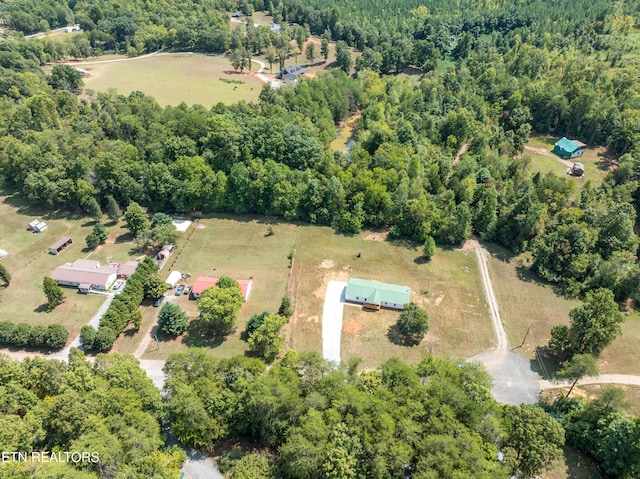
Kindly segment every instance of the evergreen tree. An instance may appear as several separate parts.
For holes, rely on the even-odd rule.
[[[120,208],[117,202],[110,194],[107,198],[107,214],[110,220],[116,223],[122,215]]]
[[[1,262],[0,264],[0,278],[4,283],[5,287],[9,285],[11,280],[11,276],[7,269],[6,268]]]
[[[65,298],[62,289],[52,278],[47,276],[43,280],[43,290],[48,302],[47,307],[48,311],[52,311],[55,307],[63,302]]]

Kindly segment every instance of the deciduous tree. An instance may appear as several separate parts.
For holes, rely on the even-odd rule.
[[[262,322],[249,336],[248,341],[250,349],[258,355],[268,361],[272,361],[279,353],[284,343],[284,339],[281,335],[281,329],[286,323],[286,319],[284,316],[271,314],[264,317]]]
[[[214,333],[224,335],[229,334],[232,330],[243,302],[243,298],[239,288],[222,288],[217,286],[205,289],[198,300],[198,306],[200,313],[198,320],[201,327]]]
[[[428,330],[428,314],[415,303],[409,303],[404,306],[403,310],[400,314],[397,324],[399,332],[412,342],[418,342],[423,339]]]
[[[508,448],[505,452],[508,457],[512,453],[516,463],[516,469],[525,478],[535,477],[554,461],[562,456],[562,448],[565,441],[564,430],[559,422],[547,414],[544,410],[537,406],[524,405],[520,407],[514,406],[505,406],[504,414],[507,422],[506,426],[507,436],[504,445]]]
[[[558,372],[558,376],[568,378],[574,379],[574,381],[566,395],[565,399],[569,397],[575,386],[580,379],[585,376],[594,376],[598,374],[598,371],[596,363],[596,358],[588,354],[577,354],[564,364],[562,369]]]
[[[151,224],[147,215],[138,203],[134,202],[131,202],[128,207],[124,215],[124,218],[128,228],[134,236],[138,236],[142,232],[148,229]]]

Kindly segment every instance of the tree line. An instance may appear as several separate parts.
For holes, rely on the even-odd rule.
[[[165,447],[162,429],[168,422],[160,394],[132,356],[98,354],[93,365],[86,361],[83,353],[74,348],[70,351],[69,364],[62,361],[37,358],[14,361],[0,354],[0,446],[2,450],[26,453],[45,451],[92,452],[98,455],[99,461],[28,462],[4,461],[0,473],[1,479],[19,479],[61,477],[77,479],[93,479],[109,477],[143,477],[159,479],[177,479],[187,455],[176,446]]]
[[[193,349],[188,352],[171,354],[165,366],[168,408],[172,418],[172,430],[184,444],[209,450],[218,442],[228,438],[249,437],[258,441],[258,452],[241,457],[227,453],[220,462],[237,477],[332,478],[381,477],[449,478],[453,477],[506,478],[516,471],[526,478],[535,476],[561,453],[565,433],[560,424],[537,406],[499,406],[490,395],[490,377],[479,364],[458,364],[428,356],[414,367],[392,358],[379,369],[357,373],[358,361],[339,367],[323,360],[317,354],[289,352],[269,368],[259,359],[243,357],[221,359],[210,356],[202,350]]]

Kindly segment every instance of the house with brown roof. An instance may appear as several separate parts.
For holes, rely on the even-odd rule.
[[[128,261],[122,265],[119,266],[118,272],[118,276],[122,279],[128,279],[136,270],[139,264],[139,262],[135,260],[131,260],[133,261]]]
[[[87,293],[92,289],[100,291],[107,291],[117,279],[117,267],[113,265],[103,266],[97,261],[86,259],[79,259],[71,263],[67,263],[56,268],[51,277],[58,284],[62,286],[67,286],[78,287],[81,293]]]
[[[70,245],[74,242],[73,241],[72,238],[67,236],[62,238],[52,245],[50,247],[50,253],[56,255],[63,251],[65,249]]]

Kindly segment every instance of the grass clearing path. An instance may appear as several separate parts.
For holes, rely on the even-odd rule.
[[[489,274],[487,255],[489,254],[487,250],[481,246],[479,242],[475,240],[469,240],[474,247],[478,262],[482,281],[489,309],[491,315],[492,323],[496,336],[498,350],[506,350],[508,346],[507,336],[501,319],[497,301]]]

